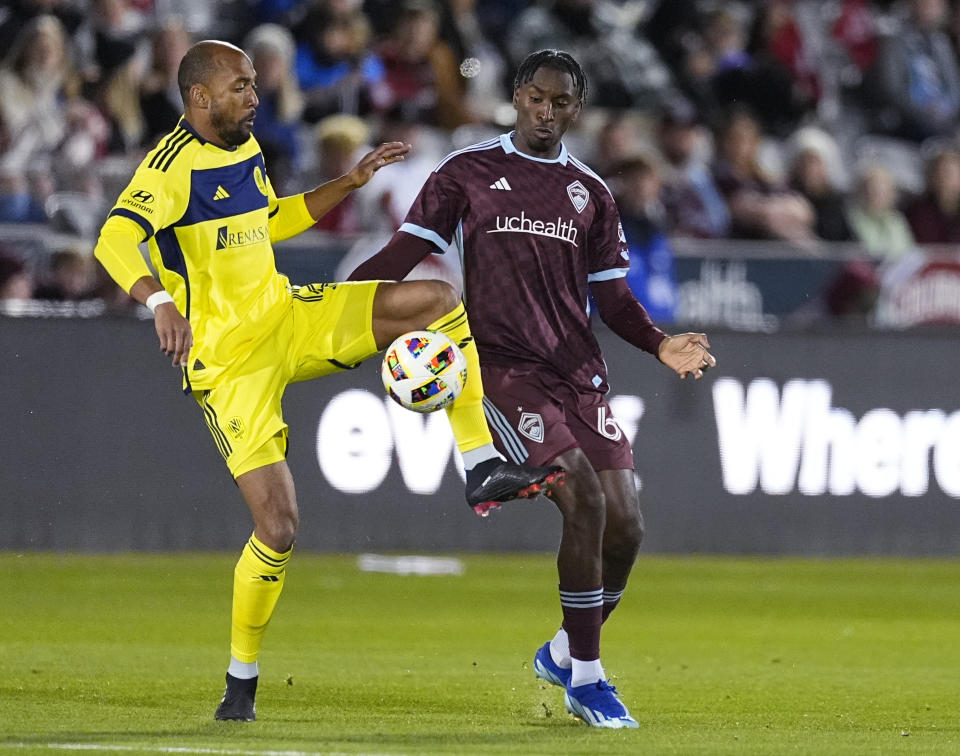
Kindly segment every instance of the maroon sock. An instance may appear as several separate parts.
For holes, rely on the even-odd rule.
[[[603,605],[603,593],[602,588],[586,591],[568,591],[560,588],[560,595],[563,618],[563,626],[568,635],[571,658],[590,662],[599,658]]]
[[[624,590],[614,591],[604,589],[603,594],[602,621],[605,622],[609,616],[619,604]]]

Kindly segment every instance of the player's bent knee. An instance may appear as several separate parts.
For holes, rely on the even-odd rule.
[[[622,540],[628,544],[639,546],[642,542],[645,535],[645,525],[642,515],[638,509],[632,509],[629,515],[617,523],[617,531],[622,534]]]
[[[378,347],[382,349],[403,333],[426,328],[457,308],[460,300],[454,288],[446,282],[437,280],[420,280],[383,283],[378,287],[373,306],[373,332]]]
[[[597,486],[578,484],[575,479],[566,496],[561,495],[555,500],[565,519],[572,525],[590,529],[604,526],[606,506],[605,497],[602,488]]]
[[[638,556],[645,533],[645,527],[642,517],[638,512],[636,517],[625,521],[616,523],[606,531],[604,538],[604,557],[609,560],[613,560],[625,564],[633,564]]]
[[[258,539],[273,550],[279,553],[285,553],[293,546],[298,526],[297,517],[287,518],[272,519],[266,522],[256,524],[256,532]]]
[[[281,503],[275,506],[265,507],[255,517],[255,527],[257,536],[263,543],[279,553],[284,553],[292,547],[299,524],[298,513],[295,503]]]
[[[440,316],[448,313],[458,306],[460,299],[455,289],[450,284],[443,281],[434,281],[433,283],[438,284],[436,295],[436,300],[441,311]]]
[[[422,327],[428,326],[454,310],[459,303],[459,298],[453,287],[444,281],[436,280],[426,280],[413,283],[421,284],[417,297],[424,307],[421,316],[423,321]]]
[[[642,523],[638,522],[624,529],[617,532],[610,545],[612,550],[625,561],[633,561],[639,552],[644,536],[644,529]]]

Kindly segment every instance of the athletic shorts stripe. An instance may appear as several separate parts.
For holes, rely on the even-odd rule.
[[[229,456],[229,452],[224,447],[218,434],[218,430],[213,424],[211,419],[204,408],[204,414],[206,423],[214,439],[216,445],[222,457],[226,460]]]
[[[529,454],[520,438],[501,411],[488,398],[484,397],[483,402],[484,412],[491,429],[496,431],[502,442],[507,453],[515,463],[522,463],[528,458]]]
[[[211,425],[211,429],[214,433],[221,440],[223,445],[226,449],[228,454],[232,453],[232,448],[224,431],[219,426],[218,418],[215,410],[208,402],[208,398],[209,391],[205,391],[203,395],[202,407],[206,416],[208,417],[208,421]]]
[[[215,410],[207,403],[207,391],[203,396],[202,407],[209,427],[217,445],[225,459],[232,454],[232,448],[226,435],[219,426],[217,416]]]
[[[227,451],[226,457],[232,453],[232,447],[224,431],[220,427],[218,418],[216,412],[211,405],[206,404],[206,407],[209,412],[214,428],[221,438]]]
[[[212,435],[218,450],[226,461],[231,452],[224,446],[218,430],[206,410],[204,408],[204,414],[206,423]]]
[[[325,296],[326,285],[317,285],[311,284],[309,285],[294,287],[291,291],[291,296],[295,299],[306,302],[321,301]]]

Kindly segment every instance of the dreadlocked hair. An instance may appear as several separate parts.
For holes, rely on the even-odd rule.
[[[587,93],[587,79],[581,66],[568,52],[552,49],[545,49],[530,54],[522,62],[518,68],[514,81],[514,90],[531,81],[538,70],[543,67],[569,74],[572,78],[577,95],[581,103],[585,101]]]

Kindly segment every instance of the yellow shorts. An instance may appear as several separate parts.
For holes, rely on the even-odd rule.
[[[278,327],[262,341],[244,361],[228,369],[213,389],[193,391],[193,395],[202,409],[209,429],[234,478],[254,469],[286,459],[288,427],[282,416],[281,400],[287,385],[352,368],[378,351],[372,331],[372,308],[378,282],[363,281],[294,287],[288,311]]]

